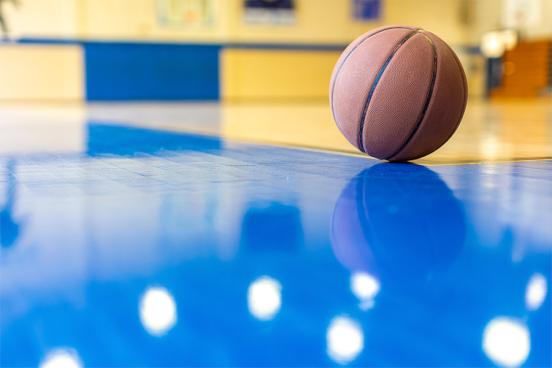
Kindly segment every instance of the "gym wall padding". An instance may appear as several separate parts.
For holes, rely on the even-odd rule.
[[[86,85],[86,98],[90,101],[151,100],[169,101],[188,100],[219,100],[219,54],[220,46],[214,45],[195,45],[162,43],[112,42],[84,42]]]

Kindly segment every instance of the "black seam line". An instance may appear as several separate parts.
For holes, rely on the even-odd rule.
[[[448,49],[452,55],[455,60],[459,70],[463,83],[464,90],[463,97],[463,102],[464,100],[462,112],[459,118],[459,120],[456,128],[454,129],[456,130],[461,121],[466,109],[467,105],[467,96],[468,92],[467,79],[462,65],[456,54],[452,49],[451,47],[447,45]]]
[[[398,27],[388,27],[375,32],[368,35],[363,39],[346,55],[344,59],[338,67],[336,71],[334,79],[331,87],[330,104],[331,109],[334,120],[337,122],[335,114],[335,110],[333,105],[334,97],[334,92],[336,83],[342,68],[348,59],[359,46],[360,46],[367,40],[373,36],[385,31],[395,29],[411,29],[406,27],[396,26]]]
[[[384,63],[380,68],[373,83],[372,84],[367,97],[365,101],[363,110],[361,115],[360,120],[358,125],[359,127],[357,135],[357,145],[359,149],[363,152],[365,152],[363,135],[364,129],[364,122],[367,112],[370,103],[375,90],[384,72],[392,59],[398,51],[401,46],[412,37],[416,34],[420,32],[420,30],[416,29],[405,36],[397,43],[388,57]]]
[[[401,152],[410,142],[415,134],[419,129],[427,112],[433,93],[436,79],[437,71],[437,51],[435,46],[432,40],[422,31],[420,32],[428,42],[432,49],[433,58],[432,75],[431,83],[428,89],[424,106],[417,120],[416,124],[414,128],[408,137],[400,147],[392,154],[386,160],[391,160]]]
[[[467,103],[467,81],[464,73],[463,68],[459,60],[453,50],[447,45],[448,50],[452,55],[459,69],[460,74],[463,81],[463,106],[460,114],[458,117],[455,127],[447,137],[448,138],[435,149],[436,150],[445,144],[454,134],[458,128],[462,120],[463,115],[464,115]]]

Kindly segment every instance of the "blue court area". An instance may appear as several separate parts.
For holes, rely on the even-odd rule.
[[[463,366],[521,365],[538,367],[551,366],[551,302],[549,293],[552,247],[552,160],[451,165],[390,164],[352,155],[236,142],[218,137],[124,125],[89,122],[78,133],[84,149],[73,152],[22,152],[0,156],[0,270],[0,365],[9,367],[43,365],[50,362],[71,362],[83,367],[117,366]]]

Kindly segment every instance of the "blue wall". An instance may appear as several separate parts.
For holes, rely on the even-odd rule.
[[[202,45],[126,43],[102,42],[84,42],[86,84],[86,96],[88,101],[119,100],[219,100],[219,57],[220,45]]]

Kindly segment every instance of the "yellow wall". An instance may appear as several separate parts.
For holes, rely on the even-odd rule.
[[[77,36],[78,22],[77,12],[79,0],[20,0],[17,7],[10,2],[2,3],[6,18],[13,35],[20,37],[24,36],[29,37],[60,37],[73,38]]]
[[[468,33],[458,14],[458,9],[465,0],[383,0],[383,19],[379,22],[356,22],[351,17],[352,0],[297,0],[296,24],[289,26],[253,25],[243,22],[243,0],[213,0],[215,4],[215,24],[211,27],[162,26],[157,23],[156,0],[24,0],[18,10],[10,6],[7,10],[9,21],[21,36],[75,37],[111,39],[198,41],[223,42],[289,42],[312,43],[347,43],[358,35],[381,24],[398,23],[419,25],[440,34],[447,42],[458,43],[465,42]]]
[[[8,100],[12,101],[23,100],[47,100],[82,101],[84,93],[82,51],[79,46],[67,45],[15,45],[11,46],[3,45],[0,49],[0,100]]]
[[[351,0],[297,0],[296,24],[289,26],[254,25],[246,24],[243,20],[243,0],[213,0],[215,4],[215,24],[210,27],[162,26],[157,23],[156,0],[57,0],[61,1],[77,1],[79,18],[77,31],[80,36],[86,38],[169,40],[220,42],[286,42],[341,43],[350,41],[354,36],[364,32],[378,24],[353,22],[350,17]]]
[[[339,52],[325,51],[297,51],[227,49],[223,51],[221,61],[222,97],[228,100],[279,99],[285,98],[292,99],[326,99],[328,94],[328,83],[334,64],[339,56]]]
[[[241,0],[229,0],[233,5],[229,7],[230,28],[229,33],[232,40],[247,42],[301,42],[324,43],[346,43],[372,28],[385,24],[398,24],[415,25],[426,28],[439,34],[449,42],[460,43],[465,41],[466,30],[459,17],[457,10],[463,0],[383,0],[383,18],[377,22],[360,22],[352,19],[352,0],[297,0],[297,20],[294,26],[265,26],[253,25],[243,22],[243,9]]]
[[[216,20],[213,27],[160,26],[157,21],[156,0],[21,0],[18,10],[9,3],[3,4],[9,22],[19,35],[29,36],[70,37],[146,40],[166,40],[228,42],[288,42],[345,43],[369,29],[382,24],[408,24],[421,26],[438,34],[449,43],[478,43],[482,32],[500,27],[502,14],[502,0],[383,0],[383,17],[380,22],[356,22],[350,17],[352,0],[297,0],[297,22],[291,26],[265,26],[246,24],[243,20],[243,0],[213,0]],[[552,37],[552,0],[542,0],[541,24],[527,30],[525,34],[535,37]]]
[[[204,42],[219,42],[227,39],[228,31],[228,9],[232,0],[215,0],[218,5],[214,7],[216,21],[213,27],[162,26],[158,24],[155,0],[77,0],[80,2],[81,24],[79,35],[85,38],[148,40],[158,40]]]
[[[295,24],[290,26],[272,25],[256,25],[248,24],[243,21],[244,11],[241,0],[229,0],[232,4],[229,15],[230,23],[229,35],[232,40],[246,42],[287,42],[320,43],[347,43],[356,36],[378,25],[374,22],[366,23],[353,21],[351,17],[351,0],[297,0],[296,20]]]

